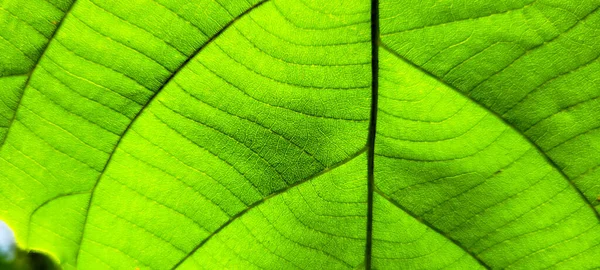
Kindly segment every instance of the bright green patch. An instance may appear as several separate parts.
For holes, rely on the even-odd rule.
[[[364,269],[431,269],[450,268],[585,269],[600,268],[600,60],[600,1],[516,0],[491,1],[455,0],[118,0],[9,0],[0,3],[0,217],[14,229],[20,247],[49,253],[64,269],[205,269]]]

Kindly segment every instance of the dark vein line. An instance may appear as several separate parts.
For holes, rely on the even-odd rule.
[[[523,138],[533,147],[534,147],[544,160],[558,172],[569,184],[591,209],[595,216],[600,222],[600,214],[591,203],[579,188],[575,186],[571,180],[563,171],[542,149],[542,148],[520,130],[504,118],[498,113],[492,110],[445,81],[397,53],[381,42],[380,46],[391,54],[412,66],[440,83],[453,90],[457,93],[466,98],[487,112],[495,117]]]
[[[202,241],[171,268],[171,269],[175,269],[178,267],[190,257],[205,244],[216,235],[233,222],[243,216],[251,210],[264,203],[270,199],[279,195],[293,188],[309,181],[327,173],[351,161],[365,152],[370,148],[367,146],[350,156],[336,164],[306,178],[300,181],[294,183],[273,193],[266,197],[252,204],[242,211],[233,216]]]
[[[3,75],[0,76],[0,79],[14,77],[27,76],[31,73],[28,72],[28,73],[17,74]]]
[[[562,32],[558,34],[550,39],[527,49],[519,56],[510,62],[510,63],[478,83],[472,87],[471,87],[469,91],[472,92],[485,83],[486,83],[496,76],[497,76],[512,66],[519,61],[524,57],[539,49],[544,48],[544,46],[551,43],[567,34],[582,22],[586,20],[588,17],[596,12],[600,9],[600,5],[581,18],[576,22]]]
[[[65,197],[77,195],[87,194],[91,192],[89,191],[79,191],[77,192],[71,192],[57,195],[49,199],[48,199],[34,209],[30,215],[31,218],[40,208],[41,208],[51,202],[60,198]]]
[[[371,70],[372,76],[371,93],[371,107],[369,128],[367,145],[368,149],[368,162],[367,167],[368,171],[367,196],[367,220],[366,237],[365,260],[365,269],[371,269],[372,259],[372,239],[373,217],[374,176],[375,141],[378,105],[378,86],[379,60],[378,56],[379,50],[379,45],[378,43],[380,34],[379,23],[379,0],[371,0]]]
[[[87,204],[85,216],[83,223],[83,228],[78,245],[78,251],[75,258],[75,265],[77,265],[79,256],[81,252],[81,245],[83,241],[91,204],[97,187],[113,157],[122,140],[139,117],[152,102],[155,98],[173,79],[187,64],[207,46],[210,44],[233,24],[245,15],[270,0],[264,0],[257,3],[230,21],[201,46],[197,49],[183,62],[179,66],[165,81],[162,85],[149,99],[128,124],[115,144],[108,159],[107,160],[100,174],[96,180],[91,190],[91,194]]]
[[[91,192],[89,191],[81,191],[77,192],[71,192],[57,195],[49,199],[48,199],[34,209],[29,216],[27,238],[27,244],[28,246],[30,242],[31,232],[31,226],[33,218],[33,217],[37,212],[39,210],[43,207],[56,200],[65,197],[79,195],[88,194]]]
[[[488,265],[475,254],[470,251],[464,246],[460,243],[452,238],[448,236],[442,231],[438,229],[434,226],[409,210],[404,207],[397,202],[390,198],[382,192],[376,188],[375,192],[377,192],[380,196],[388,201],[412,217],[416,220],[450,241],[455,245],[460,248],[466,253],[476,260],[480,265],[487,269],[493,269]]]
[[[16,118],[17,113],[26,90],[30,83],[31,78],[38,66],[41,60],[45,55],[51,42],[53,41],[56,35],[62,27],[63,23],[70,12],[77,2],[77,0],[75,0],[68,9],[64,12],[64,16],[61,19],[53,33],[48,38],[48,40],[42,49],[42,53],[34,63],[33,68],[30,72],[26,74],[21,75],[28,75],[28,76],[23,87],[23,89],[16,106],[15,111],[7,126],[7,132],[3,138],[0,138],[0,151],[3,147],[5,142],[9,135],[13,123]],[[19,75],[10,75],[13,76],[21,76]]]

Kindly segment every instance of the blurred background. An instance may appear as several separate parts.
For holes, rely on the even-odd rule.
[[[43,254],[35,252],[27,252],[17,248],[13,232],[7,224],[0,220],[0,270],[50,270],[59,269],[49,257]]]
[[[10,228],[4,222],[0,220],[0,260],[4,262],[11,261],[15,258],[15,248],[16,244],[15,241],[14,236]]]

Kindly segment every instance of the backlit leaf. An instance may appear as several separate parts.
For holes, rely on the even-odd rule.
[[[600,269],[600,131],[600,1],[526,0],[481,1],[435,0],[3,0],[0,7],[0,218],[11,226],[21,248],[46,252],[65,269],[474,269]]]

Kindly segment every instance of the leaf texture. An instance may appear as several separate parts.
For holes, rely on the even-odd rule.
[[[600,1],[586,1],[346,0],[74,0],[0,0],[0,143],[0,218],[12,226],[20,246],[49,253],[65,269],[221,269],[589,269],[600,268],[600,217],[598,210],[600,151],[598,98]]]

